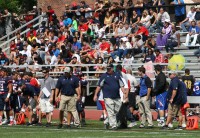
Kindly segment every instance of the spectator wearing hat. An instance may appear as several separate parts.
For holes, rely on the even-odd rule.
[[[80,93],[81,95],[80,89],[80,85],[79,81],[81,81],[76,76],[72,75],[72,72],[70,68],[68,67],[67,66],[64,70],[64,75],[59,78],[56,85],[56,87],[55,94],[57,103],[60,98],[60,105],[59,110],[60,110],[59,114],[60,123],[58,126],[59,129],[62,128],[63,124],[64,115],[64,111],[67,111],[67,127],[69,128],[71,123],[72,115],[73,115],[75,123],[75,126],[79,126],[80,124],[80,122],[78,114],[76,107],[75,93],[76,95],[77,93],[77,100],[80,100]]]
[[[100,79],[97,87],[95,92],[93,100],[95,101],[97,100],[97,96],[101,89],[102,89],[104,101],[106,106],[106,109],[108,113],[108,119],[103,122],[108,130],[110,124],[112,130],[113,129],[117,129],[117,123],[116,116],[119,111],[121,106],[120,93],[120,87],[122,91],[126,96],[125,92],[124,85],[124,84],[122,80],[120,75],[114,72],[113,65],[111,64],[107,66],[107,72],[102,75]],[[128,97],[124,97],[126,98]],[[109,121],[109,125],[108,123]]]
[[[158,35],[156,39],[156,45],[158,49],[163,49],[161,48],[167,44],[167,41],[171,34],[172,28],[172,26],[169,19],[166,19],[164,24],[164,28],[163,26],[161,34]]]
[[[51,114],[53,110],[53,101],[55,86],[55,82],[51,76],[50,78],[49,71],[48,69],[43,69],[42,72],[44,76],[44,80],[42,81],[41,82],[41,90],[39,95],[38,98],[40,109],[41,109],[39,115],[39,121],[37,122],[41,123],[42,119],[41,113],[46,113],[47,124],[46,125],[47,127],[50,126],[52,119],[51,121],[52,117],[52,114]]]

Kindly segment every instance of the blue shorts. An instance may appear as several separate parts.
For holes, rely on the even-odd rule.
[[[165,92],[156,96],[156,108],[159,110],[167,110],[168,105],[167,100],[167,92]]]
[[[5,94],[1,94],[0,97],[0,111],[7,111],[11,110],[10,104],[9,100],[8,102],[5,102],[6,96],[7,98],[7,93]]]

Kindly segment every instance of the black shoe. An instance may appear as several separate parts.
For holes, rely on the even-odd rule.
[[[183,127],[181,126],[177,126],[179,127],[175,128],[175,130],[183,130]]]
[[[127,124],[122,124],[117,128],[122,129],[126,129],[127,128]]]
[[[46,127],[50,127],[51,125],[51,123],[46,123]]]
[[[104,121],[104,118],[103,117],[98,120],[100,121]]]
[[[86,122],[84,118],[81,122],[81,126],[85,126],[86,124]]]
[[[107,122],[105,125],[104,123],[104,127],[107,131],[109,128],[109,124]]]
[[[164,125],[161,129],[165,130],[169,130],[170,128],[169,129],[168,125]]]
[[[26,123],[27,126],[32,126],[32,123],[28,123],[30,122]]]
[[[57,129],[61,129],[63,126],[64,125],[60,124],[57,126]]]

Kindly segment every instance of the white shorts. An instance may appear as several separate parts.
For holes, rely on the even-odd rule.
[[[48,113],[53,111],[53,106],[50,102],[49,99],[40,99],[40,104],[39,105],[42,112],[43,113]]]

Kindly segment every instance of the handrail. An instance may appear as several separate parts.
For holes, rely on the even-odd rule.
[[[8,37],[14,33],[20,30],[30,24],[37,20],[46,15],[46,13],[43,14],[38,16],[32,20],[21,26],[13,31],[12,31],[8,34],[0,38],[0,42],[1,41]]]
[[[5,45],[18,37],[15,36],[6,41],[0,44],[0,48],[1,47]],[[26,33],[31,29],[29,28],[24,31],[20,33],[22,35]],[[3,49],[4,52],[10,48],[11,47],[7,47]],[[39,23],[36,24],[32,26],[35,27],[41,24]]]

